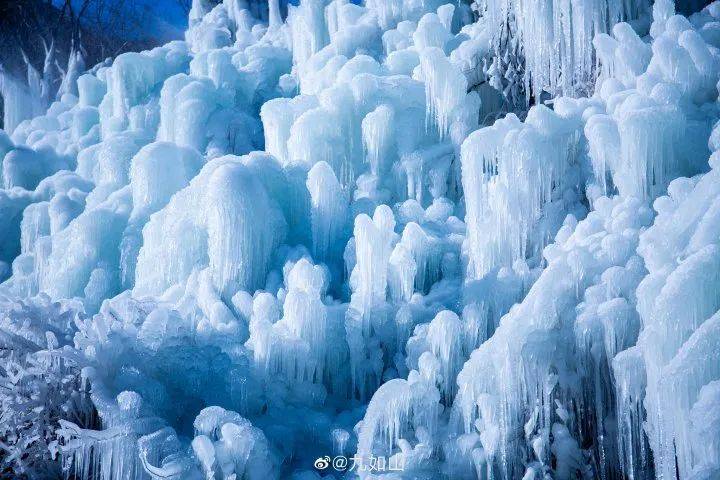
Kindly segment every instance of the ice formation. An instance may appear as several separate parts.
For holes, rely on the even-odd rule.
[[[6,131],[0,131],[0,345],[2,468],[24,478],[135,479],[524,479],[657,479],[712,480],[720,478],[720,225],[720,2],[714,2],[688,17],[677,15],[672,1],[447,0],[302,0],[298,3],[193,0],[185,38],[145,52],[130,52],[88,70],[74,54],[55,95],[42,86],[51,80],[33,69],[24,84],[2,75]]]

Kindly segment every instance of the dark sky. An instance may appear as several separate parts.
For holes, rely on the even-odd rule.
[[[145,30],[153,36],[165,41],[182,38],[184,31],[187,27],[187,16],[180,4],[182,0],[128,0],[127,4],[131,4],[136,8],[142,8],[147,12]],[[63,5],[65,0],[53,0],[54,4],[59,7]],[[81,5],[83,0],[73,0],[73,4]]]
[[[187,15],[180,6],[178,0],[140,0],[147,3],[148,7],[152,13],[154,24],[152,27],[166,39],[178,38],[182,38],[184,32],[187,27]]]
[[[187,26],[187,15],[181,4],[184,1],[189,5],[192,0],[123,0],[127,4],[145,9],[148,14],[145,29],[152,36],[162,41],[167,41],[175,39],[182,39]],[[298,4],[300,0],[280,0],[282,10],[285,10],[287,4]],[[65,0],[52,0],[54,4],[60,7],[65,3]],[[72,0],[73,4],[80,5],[85,1],[83,0]],[[354,3],[361,3],[361,0],[350,0]],[[110,1],[121,1],[119,0],[107,0]]]

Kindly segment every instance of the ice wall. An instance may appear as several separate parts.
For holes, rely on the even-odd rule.
[[[493,49],[502,51],[506,59],[494,61],[488,73],[514,73],[507,55],[520,55],[524,64],[523,81],[527,94],[540,98],[548,94],[574,96],[591,93],[595,79],[596,53],[592,44],[595,37],[611,31],[618,22],[630,21],[640,32],[647,31],[650,22],[651,2],[647,0],[617,2],[611,0],[570,2],[538,0],[525,1],[509,0],[479,0],[473,2],[475,10],[480,13],[482,25],[495,37],[491,40]]]
[[[2,332],[36,339],[45,328],[58,330],[52,305],[77,313],[63,328],[63,349],[54,356],[71,360],[84,397],[97,412],[97,423],[61,417],[51,435],[66,472],[81,478],[323,479],[317,460],[340,454],[366,463],[383,456],[384,467],[341,473],[349,478],[566,479],[716,478],[718,470],[718,313],[717,176],[720,7],[715,3],[689,18],[674,14],[673,3],[506,1],[466,2],[303,0],[283,18],[278,1],[258,10],[256,2],[226,0],[216,5],[194,0],[185,39],[146,52],[128,53],[84,73],[78,62],[58,101],[0,138],[3,188],[0,192],[0,307]],[[513,96],[527,92],[540,101],[519,107]]]

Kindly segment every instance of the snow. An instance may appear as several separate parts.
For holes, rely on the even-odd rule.
[[[127,53],[86,71],[80,51],[74,53],[62,79],[55,76],[51,46],[42,73],[28,65],[23,82],[1,73],[6,131],[0,131],[0,344],[0,396],[4,470],[47,478],[58,472],[84,479],[337,479],[716,479],[720,471],[720,132],[718,100],[720,2],[687,17],[677,15],[672,1],[479,0],[475,2],[303,0],[296,4],[226,0],[216,5],[193,0],[185,38],[148,51]],[[339,472],[332,463],[339,455],[376,468]]]

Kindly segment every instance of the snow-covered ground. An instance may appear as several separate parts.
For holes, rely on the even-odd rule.
[[[0,458],[4,470],[24,478],[133,479],[485,479],[719,480],[720,476],[720,125],[720,1],[684,18],[669,0],[384,0],[301,0],[283,20],[277,0],[270,0],[265,23],[252,16],[242,0],[225,0],[214,8],[194,0],[185,39],[142,53],[127,53],[87,71],[78,56],[45,114],[37,114],[51,98],[43,73],[29,71],[27,86],[4,79],[6,133],[0,130],[0,403]]]

